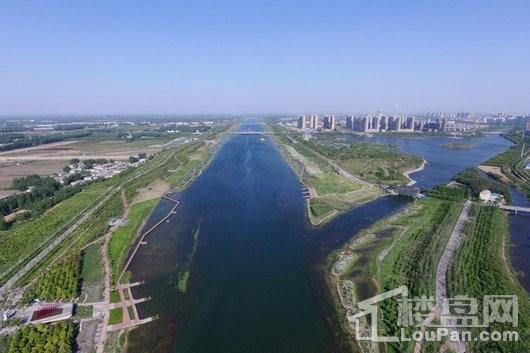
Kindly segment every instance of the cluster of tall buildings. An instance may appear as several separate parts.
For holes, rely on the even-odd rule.
[[[320,122],[320,117],[317,115],[311,115],[307,116],[302,114],[298,119],[297,127],[300,129],[306,129],[308,128],[314,130],[320,129],[320,128],[328,130],[336,130],[336,119],[334,115],[325,115],[323,118],[322,125]]]
[[[387,116],[380,113],[375,116],[346,116],[346,129],[349,129],[360,132],[383,132],[387,131],[394,132],[432,131],[447,131],[447,119],[443,118],[438,118],[435,122],[419,120],[417,122],[413,116],[404,116],[400,115],[394,116]]]

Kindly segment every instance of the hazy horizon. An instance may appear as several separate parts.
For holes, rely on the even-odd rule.
[[[520,1],[495,2],[469,1],[464,3],[420,2],[358,2],[342,1],[330,3],[299,1],[264,3],[253,1],[157,2],[141,3],[95,1],[88,3],[63,2],[43,3],[3,3],[0,7],[0,30],[3,36],[0,46],[0,118],[16,118],[21,116],[140,115],[217,115],[322,113],[383,112],[530,112],[530,44],[529,3]]]

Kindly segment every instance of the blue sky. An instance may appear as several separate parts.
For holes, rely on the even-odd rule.
[[[0,1],[0,115],[19,114],[73,114],[303,112],[428,111],[530,111],[530,2],[524,1],[185,1],[72,1]]]

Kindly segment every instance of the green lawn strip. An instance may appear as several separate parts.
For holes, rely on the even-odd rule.
[[[128,313],[131,320],[137,319],[136,318],[135,313],[133,308],[134,307],[130,306],[128,308],[127,306]]]
[[[121,298],[118,290],[114,290],[110,292],[110,302],[113,303],[117,303],[121,301]]]
[[[81,306],[77,305],[75,311],[75,318],[78,319],[82,319],[91,318],[93,313],[93,307],[91,306]]]
[[[92,244],[85,249],[83,253],[83,263],[82,267],[81,276],[83,284],[93,284],[100,283],[103,278],[103,265],[101,259],[100,248],[100,244]]]
[[[201,162],[198,160],[188,160],[174,173],[169,176],[165,179],[171,186],[179,186],[182,181],[187,181],[188,177],[192,174],[194,170],[200,166]]]
[[[115,308],[110,310],[109,322],[107,323],[110,325],[120,324],[123,320],[123,310],[120,306],[120,308]]]
[[[113,277],[116,279],[124,264],[128,252],[135,241],[140,228],[140,227],[150,214],[159,201],[158,199],[152,199],[133,205],[130,210],[127,224],[118,228],[112,235],[108,251],[111,264],[112,272]]]

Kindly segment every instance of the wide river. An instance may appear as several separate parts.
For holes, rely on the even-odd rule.
[[[228,139],[221,147],[211,163],[187,190],[175,197],[182,201],[177,213],[148,237],[132,264],[133,280],[146,282],[134,289],[135,297],[151,296],[151,300],[140,304],[140,317],[158,316],[157,320],[133,330],[129,336],[129,352],[229,353],[336,352],[337,348],[333,331],[333,313],[330,309],[316,264],[322,257],[361,229],[399,210],[408,202],[400,197],[384,197],[344,214],[325,227],[313,229],[308,222],[300,183],[269,137],[263,139],[257,135],[237,135]],[[184,295],[177,284],[190,263],[191,268],[187,291]],[[153,222],[168,210],[170,203],[162,200],[148,222]],[[244,131],[261,131],[263,126],[249,118],[239,128]],[[481,161],[497,153],[488,146]]]

